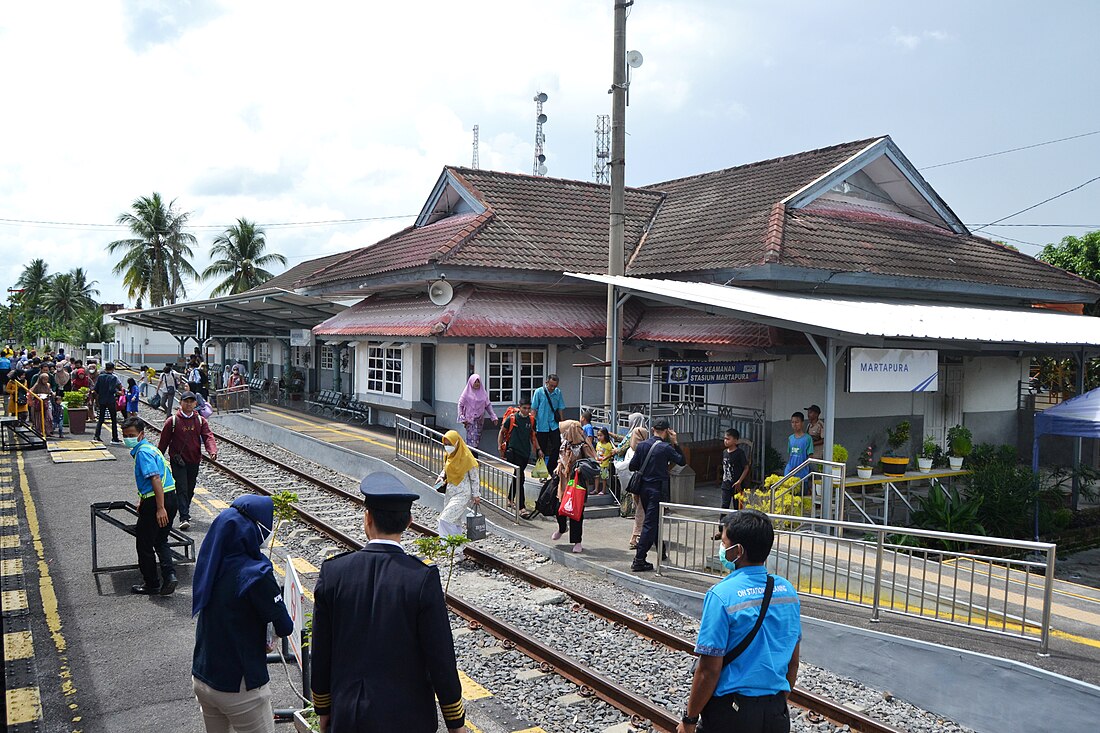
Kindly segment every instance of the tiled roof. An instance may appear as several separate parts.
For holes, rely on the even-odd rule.
[[[781,262],[788,265],[843,272],[868,272],[881,275],[996,284],[1009,287],[1040,288],[1098,294],[1096,284],[986,239],[968,235],[959,235],[938,227],[911,219],[904,220],[881,212],[856,207],[812,206],[788,213],[785,225]]]
[[[467,286],[458,288],[452,301],[445,306],[434,305],[425,297],[381,299],[374,295],[315,327],[313,332],[320,336],[362,337],[406,337],[470,339],[484,338],[562,340],[574,341],[604,338],[606,327],[606,299],[592,297],[563,297],[551,294],[485,290]],[[637,308],[629,307],[624,317],[624,329],[632,328],[636,321]]]
[[[881,138],[870,138],[807,152],[647,186],[668,196],[644,245],[626,269],[629,276],[743,267],[765,262],[765,238],[769,233],[769,219],[775,205]]]
[[[297,264],[260,285],[255,290],[278,288],[289,290],[293,290],[296,282],[313,274],[347,255],[347,252],[341,252],[305,261]]]
[[[704,313],[700,311],[678,307],[646,308],[635,328],[626,335],[628,340],[637,341],[753,348],[769,348],[778,344],[776,329],[752,322]]]

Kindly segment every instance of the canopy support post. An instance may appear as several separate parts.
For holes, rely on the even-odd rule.
[[[825,351],[826,381],[824,440],[824,452],[823,459],[827,461],[833,461],[833,453],[836,400],[837,355],[840,347],[836,345],[833,338],[827,338]],[[823,471],[823,497],[822,514],[824,519],[833,519],[833,484],[831,471]],[[807,334],[808,338],[820,355],[816,342]]]
[[[1039,477],[1039,445],[1040,435],[1036,432],[1033,439],[1033,443],[1032,466],[1035,495],[1034,504],[1034,541],[1039,542],[1039,503],[1038,492],[1040,480]]]
[[[619,393],[619,370],[620,348],[620,307],[618,303],[616,286],[611,285],[609,295],[613,307],[610,309],[612,338],[610,346],[611,356],[611,363],[609,371],[610,383],[609,401],[608,403],[609,411],[610,433],[617,434],[618,422],[617,416]]]
[[[1080,468],[1082,456],[1083,438],[1077,435],[1074,439],[1073,448],[1073,472],[1071,478],[1071,496],[1070,501],[1072,510],[1077,511],[1079,506],[1080,486]],[[1077,356],[1076,385],[1076,396],[1084,395],[1085,373],[1087,366],[1087,359],[1083,347]]]

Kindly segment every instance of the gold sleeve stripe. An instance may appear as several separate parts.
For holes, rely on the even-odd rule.
[[[442,712],[446,715],[454,714],[456,716],[461,714],[464,710],[463,702],[460,700],[459,702],[448,705],[441,705]]]
[[[327,694],[319,693],[314,691],[312,694],[314,704],[326,707],[331,704],[331,694]]]

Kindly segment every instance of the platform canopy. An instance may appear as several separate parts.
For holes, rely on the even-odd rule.
[[[196,334],[199,321],[206,320],[206,337],[288,338],[291,329],[310,329],[344,310],[349,302],[299,294],[279,288],[262,288],[239,294],[131,311],[121,311],[111,314],[115,320],[167,332],[178,338]]]
[[[1047,349],[1100,351],[1100,318],[1056,312],[1040,308],[1010,308],[830,297],[777,292],[707,283],[632,277],[566,273],[576,278],[613,285],[623,292],[662,302],[685,306],[711,313],[742,318],[764,324],[861,345],[903,345],[912,347],[915,341],[928,348],[940,343],[976,348],[1016,348],[1039,347]]]

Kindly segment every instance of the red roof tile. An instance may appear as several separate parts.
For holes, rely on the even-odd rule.
[[[690,344],[753,348],[767,348],[777,345],[776,330],[763,325],[737,319],[707,314],[700,311],[678,307],[646,308],[637,325],[626,337],[632,341]]]

